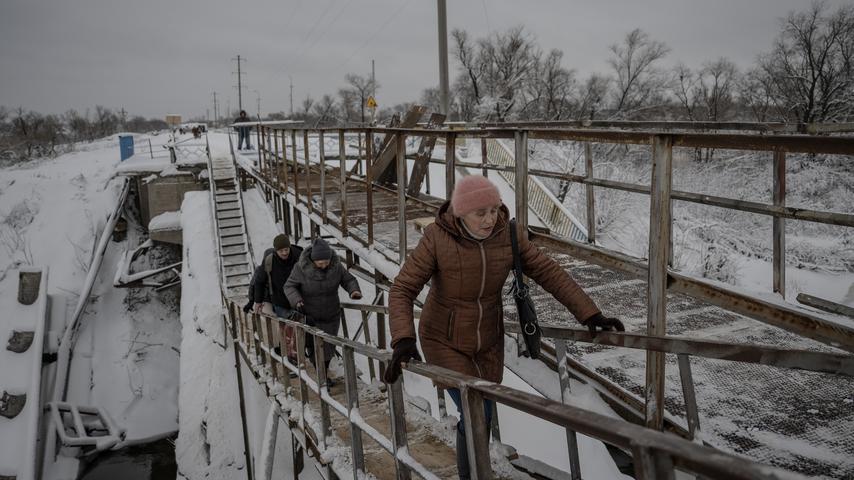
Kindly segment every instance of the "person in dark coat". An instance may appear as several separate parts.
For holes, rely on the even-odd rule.
[[[471,376],[498,383],[502,381],[504,366],[504,337],[502,289],[513,265],[509,211],[502,202],[497,188],[488,178],[472,175],[458,182],[449,201],[440,208],[434,223],[426,227],[419,243],[403,265],[390,290],[389,309],[393,356],[385,375],[385,382],[394,383],[401,374],[401,363],[420,358],[417,348],[413,309],[413,302],[427,282],[432,283],[421,314],[417,333],[427,362]],[[597,328],[625,330],[618,319],[604,317],[598,307],[561,266],[529,242],[525,231],[519,228],[517,234],[523,271],[559,301],[583,324],[592,330]],[[462,417],[457,427],[457,458],[459,479],[469,479],[469,466]],[[448,392],[461,413],[460,390],[452,387]],[[484,407],[488,432],[491,419],[492,401],[487,400]]]
[[[357,280],[347,269],[326,241],[318,237],[312,244],[303,251],[297,264],[284,286],[284,291],[291,305],[304,314],[308,325],[316,327],[331,335],[337,335],[340,327],[341,311],[338,288],[343,287],[349,294],[351,299],[361,299],[362,295]],[[334,346],[324,342],[324,358],[327,369],[334,354]],[[313,342],[308,336],[306,341],[309,358],[313,362]]]
[[[284,318],[292,318],[294,312],[284,292],[284,285],[296,264],[303,249],[291,244],[287,236],[279,233],[273,240],[273,248],[266,250],[261,262],[256,268],[250,284],[251,308],[255,313],[273,315]],[[278,329],[274,329],[271,334],[273,338],[269,339],[277,353],[281,355],[281,347],[284,342],[288,356],[292,363],[296,363],[295,348],[295,342],[292,330],[289,330],[281,323]]]
[[[287,235],[279,234],[273,239],[273,248],[266,251],[261,263],[256,267],[252,281],[253,285],[253,293],[254,309],[256,313],[261,313],[265,310],[264,303],[270,304],[269,311],[281,317],[287,317],[292,307],[284,291],[284,286],[299,258],[303,249],[295,245],[291,245]]]
[[[240,126],[234,127],[238,134],[238,150],[242,150],[242,146],[243,146],[245,142],[245,149],[252,149],[250,141],[250,133],[252,128],[251,124],[246,126]],[[246,110],[241,110],[238,118],[234,119],[234,123],[249,122],[252,120],[247,116]]]

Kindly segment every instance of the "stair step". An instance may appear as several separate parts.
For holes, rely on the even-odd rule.
[[[250,275],[250,269],[247,264],[241,264],[243,265],[228,266],[224,268],[226,277],[230,277],[240,275]]]
[[[238,245],[242,245],[246,242],[242,235],[237,236],[230,236],[220,240],[220,247],[225,247]]]
[[[219,228],[219,236],[222,238],[230,236],[241,235],[244,233],[242,227],[230,227],[226,228]]]
[[[247,253],[245,245],[238,245],[236,246],[222,247],[222,256],[228,256],[241,254],[244,255]]]
[[[234,210],[239,210],[240,206],[238,202],[234,201],[235,202],[224,202],[218,204],[216,210],[219,212]]]
[[[241,213],[240,215],[239,209],[229,209],[224,211],[220,210],[217,211],[217,219],[220,220],[238,219],[241,218]]]
[[[231,202],[237,202],[238,196],[235,194],[217,194],[216,197],[216,203]]]
[[[220,220],[217,222],[220,229],[237,227],[241,227],[243,224],[243,219],[239,217],[235,218]]]
[[[242,265],[248,264],[248,260],[246,254],[237,254],[226,257],[222,257],[223,261],[222,262],[224,267],[227,267],[244,264]]]

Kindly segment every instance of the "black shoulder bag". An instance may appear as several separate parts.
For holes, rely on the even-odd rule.
[[[523,337],[527,348],[527,354],[530,358],[535,359],[539,358],[541,332],[538,325],[537,316],[533,303],[529,295],[529,287],[524,281],[523,275],[517,235],[517,224],[515,218],[510,221],[511,235],[511,241],[513,256],[514,268],[513,272],[514,276],[514,283],[511,292],[513,296],[517,307],[518,315]]]

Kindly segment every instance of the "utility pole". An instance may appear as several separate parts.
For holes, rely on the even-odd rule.
[[[215,128],[218,124],[218,120],[219,118],[218,113],[217,100],[216,95],[217,97],[217,92],[213,91],[215,92],[212,92],[213,96],[214,119],[214,126]]]
[[[245,61],[245,59],[241,59],[241,55],[237,55],[236,59],[237,63],[237,77],[238,83],[237,87],[238,91],[238,106],[239,110],[243,111],[242,102],[242,77],[243,73],[241,69],[241,60]]]
[[[376,90],[375,69],[375,61],[373,58],[371,61],[372,68],[371,66],[371,86],[372,90],[371,95],[372,96],[376,99]]]
[[[259,119],[261,118],[261,96],[259,91],[254,89],[253,88],[253,92],[256,94],[257,104],[257,108],[256,112]]]
[[[440,98],[440,113],[448,115],[449,111],[449,90],[448,67],[447,29],[446,0],[437,0],[438,20],[439,60],[439,76]]]
[[[293,117],[293,84],[292,77],[293,76],[289,75],[290,85],[290,116]]]

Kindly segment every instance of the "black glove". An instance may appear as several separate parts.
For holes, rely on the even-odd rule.
[[[394,383],[402,373],[401,363],[409,361],[413,359],[421,361],[421,357],[416,346],[416,340],[413,338],[405,338],[400,340],[394,345],[392,359],[385,372],[383,380],[387,383]]]
[[[604,317],[601,313],[597,313],[586,321],[585,324],[588,328],[591,334],[595,336],[598,331],[612,331],[614,330],[624,332],[625,328],[623,324],[619,319],[611,317]]]

